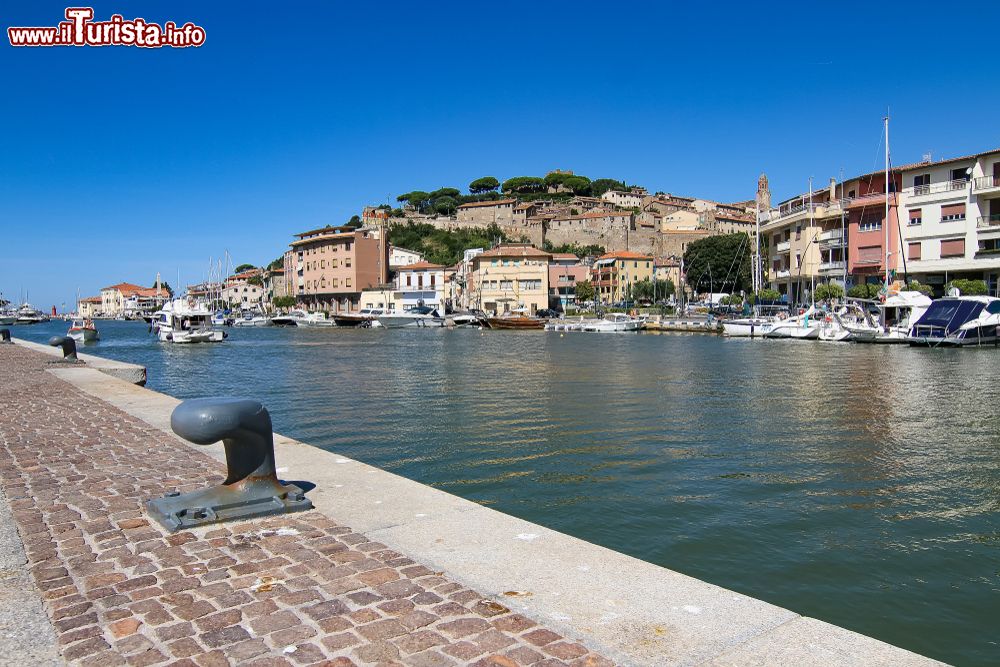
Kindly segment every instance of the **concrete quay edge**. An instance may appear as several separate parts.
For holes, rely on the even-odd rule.
[[[78,345],[77,355],[82,362],[93,368],[120,380],[136,385],[144,386],[147,380],[147,369],[143,366],[92,355],[82,352],[82,346]],[[14,344],[48,355],[58,360],[62,359],[62,349],[19,338],[12,337]]]
[[[783,663],[801,665],[938,665],[942,663],[849,630],[835,626],[502,513],[383,470],[275,433],[276,454],[279,476],[288,481],[309,481],[317,486],[307,494],[319,511],[400,552],[412,554],[449,577],[545,624],[622,665],[769,665]],[[170,413],[181,401],[85,366],[49,368],[57,377],[218,460],[226,459],[220,442],[203,448],[177,438],[169,428]]]

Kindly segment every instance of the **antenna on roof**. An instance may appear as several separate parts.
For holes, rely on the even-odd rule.
[[[922,161],[928,163],[932,162],[932,153],[929,151],[922,155]]]

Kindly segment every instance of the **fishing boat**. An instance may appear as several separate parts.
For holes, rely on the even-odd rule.
[[[67,335],[76,341],[84,343],[89,342],[94,342],[99,340],[99,333],[92,319],[75,318],[71,322]]]
[[[380,325],[385,328],[420,327],[439,327],[444,326],[444,319],[439,316],[436,310],[428,306],[416,306],[398,313],[385,313],[378,316],[377,320]]]
[[[907,342],[912,346],[952,346],[956,347],[990,345],[998,345],[997,328],[1000,323],[1000,299],[987,296],[957,296],[935,300],[913,325],[907,337]]]
[[[541,318],[529,316],[522,309],[517,311],[509,311],[498,317],[487,317],[486,322],[487,326],[492,329],[521,330],[541,330],[545,328],[546,320]]]
[[[157,334],[159,341],[185,344],[207,342],[221,342],[227,337],[225,333],[212,325],[212,312],[203,304],[190,297],[186,299],[176,299],[168,302],[155,313],[151,329]]]

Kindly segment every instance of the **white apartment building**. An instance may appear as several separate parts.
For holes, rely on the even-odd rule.
[[[426,262],[420,262],[399,268],[395,282],[395,292],[393,300],[401,309],[421,305],[439,309],[444,305],[447,298],[448,283],[447,279],[449,271],[445,266]]]
[[[601,199],[621,208],[641,208],[644,200],[649,194],[644,188],[636,187],[627,191],[609,190],[601,195]]]
[[[389,257],[389,263],[390,269],[394,270],[401,267],[424,261],[424,255],[419,252],[391,245],[390,244]]]
[[[947,282],[956,278],[986,280],[992,295],[1000,288],[1000,149],[970,156],[904,166],[901,170],[903,179],[899,215],[905,251],[901,262],[897,262],[897,271],[905,270],[907,276],[934,287],[940,293]]]

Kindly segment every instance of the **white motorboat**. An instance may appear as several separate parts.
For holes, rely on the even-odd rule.
[[[889,295],[884,302],[876,304],[880,311],[878,329],[874,337],[866,338],[858,337],[856,342],[865,342],[879,344],[906,344],[913,324],[919,320],[933,303],[932,299],[921,292],[903,290]],[[852,330],[852,326],[848,325],[847,329]]]
[[[864,308],[856,303],[849,302],[837,309],[826,314],[820,326],[819,340],[826,342],[870,342],[882,330]]]
[[[1000,299],[987,296],[957,296],[935,300],[911,327],[907,340],[909,344],[929,347],[946,346],[957,347],[987,345],[994,345],[998,344],[997,328],[1000,323]]]
[[[810,306],[807,310],[799,315],[787,318],[774,323],[769,332],[763,336],[767,338],[818,339],[821,320],[817,316],[818,312],[814,306]]]
[[[722,323],[724,335],[731,337],[748,337],[753,338],[766,336],[772,329],[779,320],[774,317],[769,316],[765,317],[754,317],[725,320]]]
[[[220,342],[226,338],[226,333],[212,326],[212,312],[203,304],[190,297],[186,299],[177,299],[167,302],[162,309],[155,313],[151,327],[161,342],[183,343]]]
[[[75,318],[71,322],[67,335],[76,341],[84,343],[89,342],[94,342],[99,340],[99,333],[94,322],[90,319]]]
[[[444,327],[444,319],[440,317],[434,309],[426,306],[417,306],[398,313],[385,313],[378,316],[377,320],[380,325],[385,328],[424,327]]]
[[[298,326],[300,321],[309,315],[306,311],[299,309],[294,309],[285,314],[281,314],[273,316],[271,319],[272,324],[279,326]]]
[[[232,326],[237,327],[260,327],[267,326],[272,322],[266,317],[259,313],[247,313],[240,317],[233,320]]]
[[[644,318],[634,318],[622,313],[610,313],[600,320],[583,321],[581,330],[587,332],[600,332],[604,333],[613,332],[635,332],[640,330],[645,322]]]
[[[316,312],[308,313],[298,321],[298,325],[306,327],[331,327],[335,326],[334,320],[327,317],[325,312],[318,311]]]
[[[15,313],[10,311],[4,311],[0,313],[0,326],[11,326],[15,324],[17,318]]]
[[[22,325],[27,325],[40,323],[48,321],[48,317],[28,303],[23,303],[17,310],[15,316],[15,324]]]

